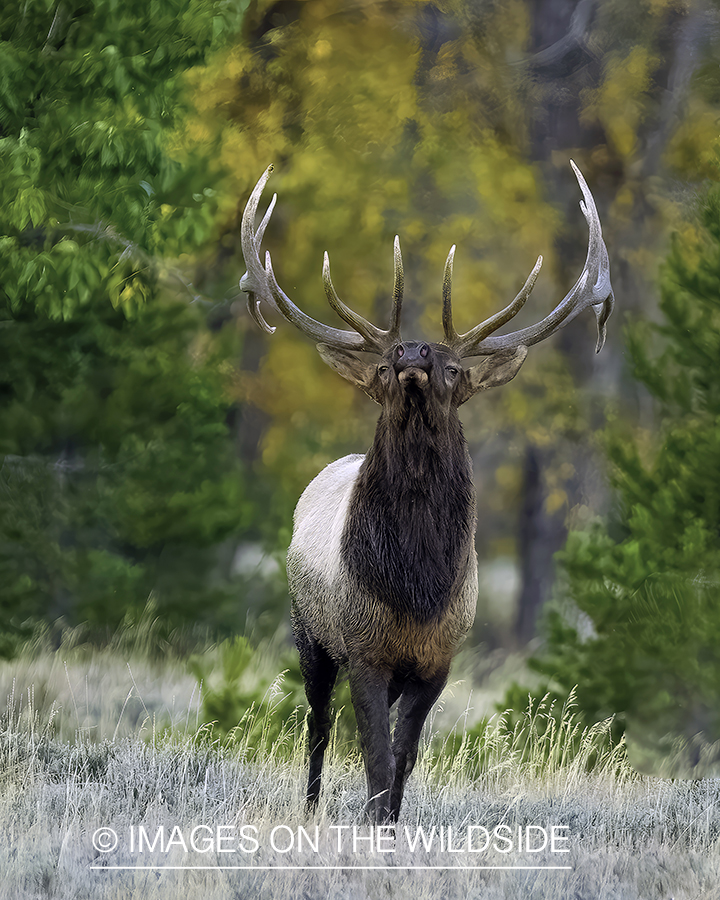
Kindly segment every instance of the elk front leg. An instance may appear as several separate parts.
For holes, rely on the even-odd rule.
[[[391,746],[388,696],[389,676],[368,666],[351,665],[349,673],[351,696],[356,716],[365,768],[368,793],[366,813],[372,824],[382,824],[388,821],[390,816],[390,796],[395,773],[395,759]]]

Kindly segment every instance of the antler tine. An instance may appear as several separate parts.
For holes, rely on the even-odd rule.
[[[400,340],[400,323],[404,289],[404,272],[399,237],[397,234],[394,239],[393,249],[394,261],[393,298],[393,306],[392,310],[389,330],[387,334],[390,345]]]
[[[256,248],[259,251],[264,234],[276,204],[278,194],[274,193],[268,208],[254,237]]]
[[[325,325],[313,319],[297,307],[280,288],[275,277],[269,252],[266,252],[266,271],[269,288],[276,305],[285,318],[305,334],[317,342],[323,343],[339,349],[354,350],[367,350],[365,338],[356,332],[345,331]]]
[[[443,322],[445,329],[445,342],[461,357],[473,355],[479,343],[515,316],[525,304],[535,284],[544,259],[540,256],[523,286],[512,302],[501,311],[495,314],[469,331],[461,335],[456,333],[452,323],[452,316],[450,294],[452,271],[452,260],[450,255],[446,264],[445,275],[443,283]],[[453,245],[451,253],[455,254]]]
[[[329,255],[325,252],[323,267],[323,280],[328,301],[333,310],[365,339],[365,350],[382,353],[400,339],[400,320],[404,283],[404,276],[398,235],[394,242],[394,268],[393,307],[389,330],[382,330],[355,312],[340,300],[333,285],[330,273]]]
[[[445,342],[448,346],[453,347],[458,339],[458,335],[454,327],[452,317],[451,295],[453,263],[456,245],[452,245],[447,258],[444,270],[442,294],[442,320]]]
[[[597,353],[601,350],[605,340],[607,321],[614,307],[614,296],[610,280],[609,261],[594,200],[585,180],[575,163],[570,160],[584,198],[579,204],[589,226],[589,237],[586,261],[580,276],[571,290],[552,312],[539,323],[505,335],[491,336],[492,332],[507,322],[524,304],[537,279],[542,261],[540,257],[521,291],[508,307],[464,335],[456,336],[452,347],[460,356],[491,355],[498,352],[536,344],[550,336],[590,306],[594,309],[598,328]],[[454,334],[454,328],[446,337],[450,344]],[[449,285],[447,291],[447,303],[449,308]],[[445,300],[446,289],[444,284],[443,295]],[[446,281],[448,269],[446,264]]]
[[[271,296],[267,288],[264,268],[259,258],[260,242],[272,214],[276,200],[276,195],[274,195],[256,235],[253,230],[255,217],[261,196],[268,179],[273,170],[272,163],[265,171],[256,184],[245,207],[241,221],[241,249],[247,270],[239,281],[240,289],[248,293],[247,301],[248,309],[253,319],[260,328],[268,333],[272,333],[276,330],[266,322],[260,310],[260,301],[264,300],[273,305]]]
[[[375,326],[363,317],[356,313],[339,299],[331,279],[328,253],[325,251],[323,265],[323,281],[327,298],[330,306],[340,317],[354,328],[364,340],[364,351],[383,353],[386,344],[384,340],[385,332]]]
[[[261,329],[271,334],[275,332],[275,327],[269,326],[263,317],[260,311],[260,300],[255,299],[255,295],[249,292],[247,298],[247,306],[252,318]],[[264,233],[269,222],[277,200],[277,194],[274,194],[263,219],[254,237],[254,241],[257,253],[259,256],[259,250]],[[266,296],[264,299],[269,302],[270,298]]]
[[[276,202],[275,194],[258,229],[254,231],[254,223],[262,192],[273,169],[272,164],[266,170],[256,184],[246,205],[241,222],[241,248],[247,270],[240,280],[240,289],[248,293],[248,308],[253,319],[259,327],[271,334],[276,330],[267,324],[260,310],[260,302],[264,301],[279,310],[285,318],[314,340],[340,349],[376,352],[383,352],[388,344],[388,333],[382,331],[353,312],[338,299],[329,277],[329,263],[323,268],[327,270],[326,289],[331,305],[355,330],[347,331],[324,325],[302,312],[279,287],[273,271],[270,254],[266,252],[265,265],[261,263],[259,254],[261,242]]]

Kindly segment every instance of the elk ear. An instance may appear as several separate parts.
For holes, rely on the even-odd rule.
[[[516,375],[526,358],[528,351],[527,346],[521,345],[516,348],[498,352],[485,358],[480,363],[465,370],[465,377],[458,388],[459,394],[458,405],[462,404],[477,392],[506,384]]]
[[[360,359],[351,352],[333,347],[323,343],[317,343],[316,348],[323,361],[349,382],[357,386],[376,402],[382,404],[379,379],[377,377],[377,366]]]

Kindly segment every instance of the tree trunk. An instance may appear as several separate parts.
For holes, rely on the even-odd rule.
[[[540,450],[531,443],[527,449],[524,463],[523,498],[518,529],[518,546],[520,562],[521,582],[515,629],[515,636],[519,644],[526,644],[534,637],[539,614],[553,586],[555,572],[553,559],[555,552],[563,546],[567,533],[564,521],[564,507],[554,513],[548,513],[546,507],[546,493],[543,477],[544,460]]]

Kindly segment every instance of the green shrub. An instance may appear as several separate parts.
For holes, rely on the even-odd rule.
[[[274,638],[261,640],[256,647],[243,635],[221,642],[212,652],[192,657],[190,662],[191,670],[201,684],[204,719],[227,741],[241,743],[245,752],[254,757],[258,753],[263,753],[295,731],[298,721],[304,722],[307,706],[297,652],[278,634]],[[334,744],[341,751],[348,743],[354,746],[356,726],[347,680],[340,678],[336,687],[333,700],[336,712]]]

